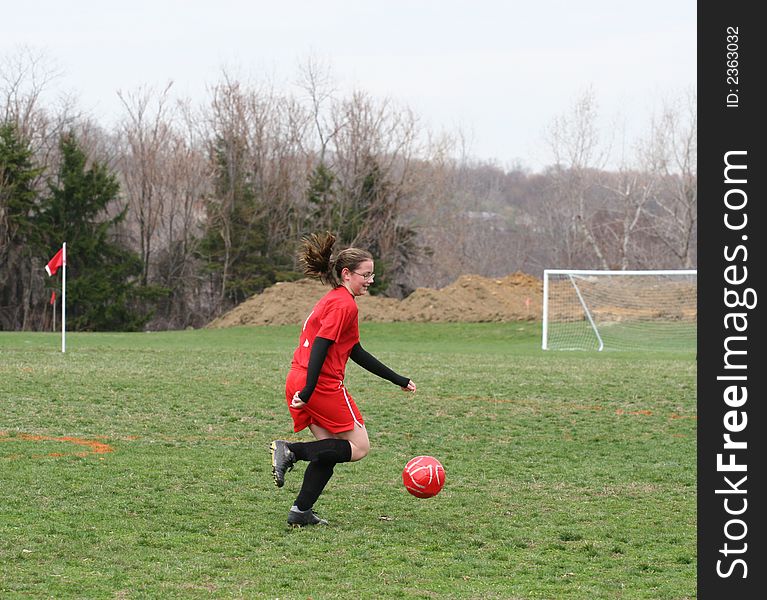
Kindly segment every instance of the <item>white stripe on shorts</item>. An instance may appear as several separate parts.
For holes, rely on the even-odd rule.
[[[344,386],[342,380],[339,386],[343,391],[346,403],[355,424],[363,428],[363,424],[358,421],[353,410]]]

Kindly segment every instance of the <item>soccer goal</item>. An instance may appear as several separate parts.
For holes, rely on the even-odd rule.
[[[695,351],[697,336],[697,270],[663,270],[629,271],[552,269],[544,271],[542,348],[561,350],[650,350]]]

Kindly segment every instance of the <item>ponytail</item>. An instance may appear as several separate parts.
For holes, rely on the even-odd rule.
[[[304,238],[299,253],[299,260],[304,266],[303,270],[305,275],[311,277],[320,279],[321,282],[328,284],[336,284],[332,280],[333,269],[332,268],[332,248],[336,240],[335,236],[331,232],[326,232],[323,237],[318,234],[312,234]]]
[[[303,238],[299,254],[299,260],[304,266],[303,272],[306,276],[319,279],[322,283],[337,287],[343,284],[341,274],[344,268],[354,271],[363,260],[372,260],[372,255],[367,251],[355,248],[346,248],[333,257],[332,250],[337,238],[331,233],[327,231],[324,235],[316,234],[311,234]]]

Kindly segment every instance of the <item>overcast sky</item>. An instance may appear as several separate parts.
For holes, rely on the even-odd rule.
[[[330,67],[341,92],[357,89],[410,106],[432,130],[461,130],[468,136],[472,155],[506,166],[517,164],[535,170],[551,162],[543,134],[554,118],[570,110],[576,98],[592,87],[607,129],[618,126],[631,140],[643,130],[662,100],[695,88],[697,3],[692,0],[646,0],[637,3],[612,0],[473,0],[294,0],[286,2],[250,0],[133,0],[126,2],[83,0],[4,0],[0,22],[0,60],[24,47],[44,53],[62,73],[56,85],[79,98],[80,106],[107,127],[121,110],[117,91],[134,91],[140,86],[160,88],[173,80],[175,95],[202,102],[225,69],[245,80],[267,79],[297,95],[298,65],[312,56]]]

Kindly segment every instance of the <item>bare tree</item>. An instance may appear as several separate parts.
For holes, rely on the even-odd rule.
[[[338,132],[343,123],[333,122],[331,118],[331,108],[335,102],[337,92],[329,67],[313,57],[309,57],[304,63],[299,66],[300,77],[298,83],[299,87],[305,92],[309,103],[309,114],[313,125],[313,129],[319,144],[317,151],[319,164],[324,164],[328,145]]]
[[[600,135],[597,127],[598,109],[593,89],[589,89],[577,99],[569,113],[555,118],[549,132],[549,142],[555,161],[549,172],[553,182],[551,190],[552,197],[547,210],[551,215],[556,214],[573,232],[565,231],[565,236],[559,239],[568,243],[567,260],[571,261],[575,256],[573,250],[577,243],[571,233],[581,234],[602,268],[609,268],[608,261],[594,229],[594,207],[591,201],[594,189],[599,185],[598,176],[607,161],[607,153],[602,149]]]
[[[259,216],[265,221],[266,241],[265,252],[277,260],[281,260],[280,255],[284,253],[286,240],[297,239],[301,233],[306,183],[310,167],[310,157],[305,153],[311,120],[309,114],[297,99],[287,96],[279,96],[274,99],[273,114],[269,116],[268,129],[255,140],[266,151],[253,154],[250,165],[255,177],[256,188],[259,192],[260,207]]]
[[[697,219],[697,98],[695,91],[689,91],[676,101],[664,103],[661,113],[652,120],[651,134],[642,147],[643,167],[659,179],[662,185],[655,196],[653,204],[646,212],[652,222],[654,234],[660,242],[676,259],[680,267],[691,268],[696,265]]]
[[[170,191],[167,182],[170,138],[173,134],[169,104],[169,92],[173,83],[169,83],[159,93],[151,89],[141,89],[131,92],[117,92],[127,115],[118,126],[122,149],[120,160],[120,170],[123,190],[130,208],[130,219],[136,223],[138,231],[138,250],[143,263],[142,284],[148,284],[150,266],[153,256],[153,248],[161,216]]]
[[[396,282],[404,273],[408,262],[419,252],[414,233],[404,217],[414,184],[412,164],[417,151],[418,130],[416,117],[408,108],[396,108],[389,100],[377,102],[364,93],[356,92],[336,106],[333,115],[334,128],[337,132],[332,141],[332,168],[337,180],[333,220],[346,243],[366,247],[379,257],[388,270],[385,277],[388,281],[387,294],[400,295],[404,292]]]
[[[410,262],[405,271],[405,279],[410,287],[441,287],[451,282],[457,273],[464,272],[467,236],[461,217],[464,209],[459,191],[459,166],[461,159],[456,159],[454,155],[461,140],[452,136],[442,135],[428,140],[426,155],[422,159],[413,161],[414,192],[406,210],[409,220],[418,233],[419,242],[428,255],[420,260]]]
[[[245,101],[238,82],[231,80],[225,72],[223,82],[214,87],[208,128],[209,136],[209,154],[215,166],[214,178],[228,182],[223,190],[220,186],[209,199],[206,209],[209,226],[215,228],[222,240],[224,247],[223,262],[221,270],[217,304],[221,305],[225,298],[233,252],[232,220],[237,198],[237,183],[245,178],[248,129]]]
[[[221,272],[216,275],[221,303],[227,297],[234,266],[245,261],[263,263],[264,277],[273,278],[266,270],[279,269],[283,261],[292,263],[292,257],[283,257],[286,241],[300,231],[300,207],[303,202],[310,161],[305,153],[307,131],[311,121],[304,108],[293,98],[277,95],[269,87],[255,88],[246,86],[224,74],[224,80],[214,88],[214,96],[209,115],[209,151],[215,166],[214,177],[216,183],[215,194],[208,203],[209,232],[214,232],[223,247],[219,257]]]
[[[204,132],[200,127],[200,119],[186,103],[179,106],[178,126],[169,134],[164,152],[166,198],[163,203],[158,227],[154,280],[171,292],[158,315],[157,326],[176,327],[198,326],[207,322],[211,317],[209,289],[199,271],[195,256],[203,230],[205,214],[205,199],[211,195],[211,164],[205,151]]]
[[[74,99],[61,95],[55,99],[47,97],[60,72],[46,55],[26,47],[20,47],[14,52],[0,59],[0,122],[14,123],[20,135],[29,142],[38,163],[47,168],[55,168],[58,149],[58,141],[62,133],[76,125],[84,116],[77,110]]]
[[[50,67],[45,57],[27,48],[20,48],[17,52],[6,57],[0,64],[0,112],[3,122],[13,122],[22,136],[27,139],[32,140],[36,131],[40,129],[39,121],[43,119],[41,98],[44,92],[58,74]]]

